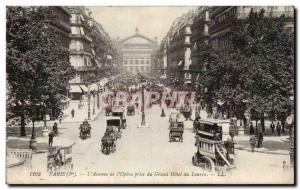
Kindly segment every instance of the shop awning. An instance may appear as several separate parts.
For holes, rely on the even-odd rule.
[[[72,93],[82,93],[82,91],[79,85],[70,85],[70,88],[69,92]]]
[[[80,89],[81,88],[83,92],[88,92],[88,88],[84,85],[80,85]]]

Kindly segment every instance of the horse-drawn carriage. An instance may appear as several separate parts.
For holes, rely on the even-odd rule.
[[[172,142],[177,140],[181,142],[183,142],[183,137],[184,125],[183,120],[180,116],[180,113],[172,113],[170,116],[169,120],[170,124],[169,129],[169,142]]]
[[[234,150],[234,144],[229,134],[230,122],[226,120],[205,119],[200,119],[200,128],[196,134],[196,141],[195,146],[197,147],[197,151],[193,157],[192,156],[192,161],[193,165],[202,167],[208,171],[214,171],[225,167],[228,169],[234,168],[234,156],[233,158]]]
[[[71,170],[73,169],[72,158],[72,145],[68,146],[62,147],[50,147],[48,148],[47,161],[47,171],[49,172],[53,172],[63,170]]]
[[[135,115],[135,106],[133,105],[128,105],[127,108],[127,114],[128,116]]]
[[[101,140],[101,151],[105,154],[109,154],[115,152],[116,148],[116,146],[115,141],[120,138],[121,138],[121,119],[118,117],[111,117],[107,119],[107,127],[104,135],[102,139]]]
[[[81,124],[79,128],[80,132],[79,135],[81,139],[85,139],[91,136],[91,125],[86,121],[84,121],[83,124]]]
[[[126,127],[126,119],[124,113],[125,109],[122,107],[116,107],[118,108],[113,108],[112,112],[112,116],[115,116],[120,118],[120,124],[121,128],[125,129]]]

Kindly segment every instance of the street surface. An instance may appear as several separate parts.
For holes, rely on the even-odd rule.
[[[146,121],[150,127],[148,128],[137,128],[141,121],[141,114],[137,110],[135,116],[127,116],[127,125],[126,129],[122,130],[122,137],[116,142],[116,152],[108,155],[103,154],[100,149],[101,145],[101,138],[103,137],[106,127],[106,121],[104,113],[102,111],[92,123],[92,137],[83,141],[79,137],[79,123],[70,123],[62,124],[62,131],[63,137],[76,140],[73,149],[73,157],[74,171],[81,173],[91,172],[88,174],[105,173],[114,172],[116,175],[119,171],[119,178],[114,178],[114,182],[121,183],[132,179],[134,183],[134,177],[130,176],[136,172],[152,172],[158,176],[173,172],[187,172],[191,175],[199,175],[207,173],[201,168],[192,165],[192,156],[196,151],[194,133],[192,133],[192,121],[185,121],[185,130],[183,136],[183,143],[177,142],[169,142],[169,128],[168,115],[176,109],[165,109],[166,117],[160,117],[161,110],[158,104],[145,110],[146,117]],[[218,174],[212,174],[208,177],[190,177],[192,183],[209,183],[224,182],[224,177],[227,183],[234,183],[238,177],[240,183],[248,183],[252,182],[259,183],[267,183],[275,180],[279,183],[287,182],[281,179],[287,179],[285,175],[292,175],[290,171],[283,171],[282,166],[283,161],[289,162],[289,155],[282,155],[259,153],[253,153],[242,150],[236,150],[235,157],[235,162],[236,168],[227,173],[225,177],[213,176]],[[148,182],[163,183],[165,177],[154,178],[141,178]],[[169,176],[171,180],[176,180],[176,182],[185,181],[184,177],[179,177]],[[108,183],[113,182],[112,179],[104,178],[102,179]],[[95,179],[95,183],[100,178],[95,176],[90,178]],[[200,115],[205,116],[204,111]]]
[[[59,125],[59,137],[73,141],[75,143],[72,149],[72,156],[73,170],[76,174],[77,183],[100,183],[134,183],[138,176],[140,183],[164,183],[164,181],[173,181],[177,183],[202,183],[206,184],[213,183],[269,183],[273,182],[282,183],[292,183],[292,169],[283,169],[282,164],[285,160],[289,165],[289,155],[277,154],[272,154],[260,152],[253,153],[243,150],[235,150],[235,168],[223,174],[217,172],[209,173],[200,168],[192,165],[192,157],[196,151],[195,142],[195,135],[192,131],[193,121],[185,121],[184,124],[183,142],[169,142],[169,113],[177,111],[173,108],[168,109],[163,105],[167,117],[160,117],[161,109],[159,105],[155,105],[151,108],[145,107],[146,122],[150,128],[139,128],[141,121],[141,112],[136,109],[136,114],[132,116],[126,116],[127,122],[127,128],[122,130],[122,137],[116,141],[116,151],[108,155],[101,153],[101,140],[106,129],[106,118],[104,108],[105,104],[101,101],[101,108],[93,121],[89,121],[92,126],[91,138],[83,140],[79,137],[79,126],[84,118],[83,116],[79,123],[75,116],[73,123],[69,117]],[[46,168],[46,154],[37,154],[33,156],[33,171],[37,168]],[[50,183],[62,183],[75,182],[71,177],[48,176],[42,179]],[[202,110],[200,114],[202,118],[206,118],[206,113]],[[104,176],[112,172],[114,173],[114,177]],[[35,183],[41,183],[37,177]],[[192,116],[193,120],[195,113],[193,109]],[[148,172],[152,173],[152,176],[147,176]],[[86,108],[85,106],[81,111],[83,113]],[[184,172],[190,176],[183,176]]]

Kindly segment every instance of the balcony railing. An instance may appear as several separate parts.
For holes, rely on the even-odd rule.
[[[97,68],[94,66],[80,66],[75,68],[77,72],[78,71],[95,71]]]

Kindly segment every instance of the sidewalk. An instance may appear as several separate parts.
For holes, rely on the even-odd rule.
[[[7,137],[7,146],[8,148],[21,149],[29,149],[30,138],[26,137]],[[61,136],[55,136],[53,140],[53,147],[67,147],[75,144],[75,139],[73,140],[68,139],[60,137]],[[37,150],[33,152],[35,153],[39,153],[46,152],[48,151],[48,136],[46,137],[38,137],[36,138],[37,144]]]
[[[88,101],[87,99],[82,101],[83,102],[83,106],[80,108],[78,108],[79,100],[72,100],[68,109],[64,110],[64,115],[62,121],[63,123],[82,122],[86,119],[88,118]],[[93,114],[94,98],[92,97],[91,96],[90,105],[90,113],[91,121],[93,121],[103,109],[104,106],[102,102],[101,101],[101,96],[99,97],[100,103],[99,110],[97,107],[97,98],[95,97],[95,114]],[[74,118],[72,118],[71,111],[74,107],[75,115],[74,113]]]
[[[255,152],[265,153],[270,154],[274,154],[289,155],[289,141],[285,140],[289,137],[287,136],[279,136],[281,137],[275,136],[265,136],[263,142],[263,147],[261,148],[254,148]],[[249,141],[250,137],[251,136],[245,135],[234,136],[234,140],[237,144],[236,143],[235,148],[241,150],[245,150],[251,152],[251,149]]]

